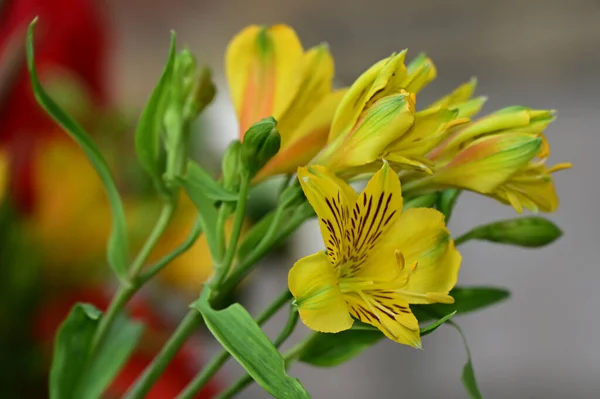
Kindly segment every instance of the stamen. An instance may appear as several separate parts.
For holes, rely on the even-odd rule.
[[[415,271],[418,265],[418,261],[416,261],[413,266],[412,265],[411,271]]]
[[[396,249],[395,251],[395,255],[396,261],[401,271],[404,270],[405,264],[405,259],[403,254],[400,250]]]

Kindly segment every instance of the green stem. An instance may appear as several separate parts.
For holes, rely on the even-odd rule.
[[[250,272],[257,262],[267,254],[275,243],[285,238],[299,227],[307,218],[303,215],[293,218],[291,222],[282,230],[279,229],[286,213],[286,206],[279,206],[277,209],[270,227],[263,238],[255,249],[231,274],[223,283],[219,288],[219,293],[212,303],[218,303],[224,297]]]
[[[149,366],[145,370],[143,374],[137,381],[133,387],[129,389],[124,398],[129,399],[139,399],[144,398],[175,356],[178,351],[188,338],[202,322],[202,316],[196,309],[190,309],[185,317],[179,325],[176,330]]]
[[[210,361],[201,371],[186,387],[178,396],[177,399],[193,399],[209,380],[210,380],[229,358],[230,356],[229,352],[223,350]],[[292,298],[291,293],[286,289],[275,301],[256,318],[256,322],[260,326],[268,320],[286,303]],[[285,331],[291,327],[287,323]],[[296,316],[296,323],[297,321],[297,314]]]
[[[128,285],[121,285],[112,300],[107,311],[100,320],[99,324],[94,336],[91,353],[95,352],[97,348],[101,345],[115,319],[125,306],[129,300],[137,291],[142,285],[137,280],[139,274],[154,247],[162,235],[168,224],[175,210],[175,203],[171,201],[164,205],[157,221],[152,231],[131,266]]]
[[[297,324],[299,316],[296,308],[292,306],[290,310],[290,314],[287,322],[284,328],[279,335],[273,342],[274,347],[279,348],[291,334],[294,330]],[[234,396],[248,386],[253,380],[251,376],[246,374],[237,381],[224,392],[219,395],[216,399],[227,399]],[[301,354],[305,344],[302,344],[294,348],[292,348],[293,352],[289,352],[284,355],[284,363],[286,370],[290,365]],[[191,396],[186,398],[177,398],[180,399],[191,399]],[[300,349],[294,349],[298,347]]]
[[[246,211],[246,206],[248,197],[248,193],[250,185],[250,178],[247,176],[243,176],[241,182],[234,218],[232,230],[226,250],[222,260],[218,265],[215,265],[215,276],[213,282],[210,283],[212,287],[219,287],[227,276],[228,275],[236,253],[238,242],[240,237]]]
[[[168,254],[149,268],[149,269],[141,274],[138,279],[140,287],[162,270],[167,265],[182,254],[189,250],[199,237],[202,232],[200,222],[197,218],[192,230],[184,243],[183,243],[172,252]]]
[[[427,191],[428,190],[423,190],[429,187],[431,183],[431,176],[427,176],[422,178],[409,181],[402,184],[402,192],[403,196],[408,197],[409,195],[413,195]]]
[[[130,274],[130,281],[134,281],[140,273],[146,262],[152,250],[158,242],[165,230],[175,210],[175,202],[171,201],[163,206],[161,213],[153,230],[135,259],[131,265]]]
[[[456,246],[460,245],[473,238],[471,233],[473,232],[471,231],[470,231],[466,233],[458,237],[459,238],[454,239],[454,242]]]

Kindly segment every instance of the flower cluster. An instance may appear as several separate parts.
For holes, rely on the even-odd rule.
[[[406,50],[393,54],[370,67],[348,88],[333,90],[334,63],[326,45],[320,45],[305,52],[294,31],[283,24],[269,27],[250,26],[239,33],[230,44],[226,59],[228,80],[239,121],[241,139],[250,125],[269,115],[277,119],[282,149],[256,174],[255,183],[274,175],[296,173],[306,196],[318,216],[326,252],[300,259],[290,271],[289,284],[304,323],[316,331],[337,332],[351,328],[354,319],[376,326],[391,340],[420,347],[418,322],[407,305],[454,301],[448,294],[456,282],[461,258],[445,225],[444,215],[433,209],[412,209],[402,212],[401,179],[405,194],[412,197],[449,188],[472,190],[511,205],[520,213],[525,208],[532,211],[553,212],[558,204],[551,173],[571,167],[567,162],[548,168],[545,163],[549,153],[549,146],[543,132],[554,119],[553,111],[511,106],[474,120],[487,98],[474,96],[476,79],[461,85],[451,93],[422,109],[417,108],[417,94],[437,76],[432,60],[422,53],[406,65]],[[343,180],[373,176],[360,196]]]

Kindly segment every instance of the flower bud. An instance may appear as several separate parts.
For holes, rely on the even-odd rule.
[[[229,145],[224,154],[222,161],[222,165],[223,185],[226,190],[233,191],[237,191],[240,183],[240,160],[242,145],[239,140],[235,140]]]
[[[465,236],[469,239],[477,239],[528,247],[539,247],[547,245],[551,243],[561,236],[562,232],[555,224],[548,220],[540,217],[526,217],[524,218],[514,219],[497,222],[478,227],[470,232]]]
[[[184,106],[184,118],[188,120],[192,120],[199,115],[204,108],[212,102],[216,93],[216,88],[213,81],[212,81],[210,68],[203,67],[195,73],[195,78],[186,99]]]
[[[241,152],[241,159],[245,169],[252,178],[279,150],[281,142],[280,136],[276,128],[277,121],[272,117],[268,117],[252,125],[244,135]]]

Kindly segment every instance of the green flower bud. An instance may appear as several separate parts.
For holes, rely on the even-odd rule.
[[[233,191],[238,191],[240,183],[240,160],[242,145],[239,140],[235,140],[229,145],[224,154],[222,161],[222,165],[223,185],[226,190]]]
[[[242,147],[241,159],[245,169],[252,178],[279,150],[281,142],[280,135],[276,128],[277,121],[272,117],[267,117],[252,125],[245,134]]]
[[[497,222],[479,227],[464,235],[457,243],[472,239],[477,239],[526,247],[539,247],[547,245],[554,241],[562,235],[562,232],[555,224],[548,220],[540,217],[525,217]]]

